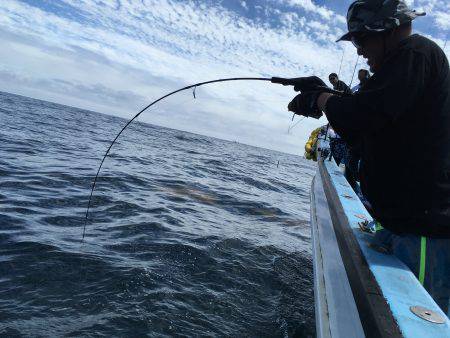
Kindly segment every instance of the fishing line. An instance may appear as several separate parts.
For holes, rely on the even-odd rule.
[[[193,92],[194,100],[196,97],[196,88],[205,85],[215,83],[234,81],[266,81],[276,83],[281,83],[280,80],[286,80],[279,78],[265,78],[245,77],[240,78],[230,78],[220,79],[203,82],[198,83],[184,87],[169,93],[165,95],[154,101],[139,111],[133,118],[129,120],[116,136],[109,146],[102,159],[93,182],[86,212],[82,239],[83,241],[85,236],[86,230],[86,226],[88,221],[89,211],[91,206],[93,194],[98,178],[99,174],[104,162],[110,151],[112,147],[115,143],[119,137],[129,125],[145,111],[157,103],[165,99],[166,98],[182,91],[188,90],[194,88]]]
[[[345,53],[346,49],[346,46],[344,46],[344,47],[341,60],[339,69],[338,74],[338,79],[340,76],[342,67]]]
[[[287,131],[288,135],[292,129],[294,129],[299,123],[303,121],[306,117],[302,117],[301,119],[294,124],[288,128],[288,133]]]
[[[351,88],[354,78],[356,70],[360,57],[360,55],[358,55],[355,65],[352,77],[350,84],[349,88],[350,87]]]

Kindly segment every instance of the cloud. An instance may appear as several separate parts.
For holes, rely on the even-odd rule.
[[[429,17],[431,17],[434,22],[434,26],[439,30],[447,34],[450,27],[450,2],[447,0],[411,0],[407,2],[411,7],[416,9],[419,11],[425,11]]]
[[[345,23],[346,21],[344,16],[338,14],[324,6],[320,6],[315,4],[312,0],[283,0],[292,6],[302,8],[308,12],[316,14],[325,19],[329,21],[337,21],[341,23]]]
[[[435,15],[435,21],[439,28],[442,30],[448,31],[450,28],[450,12],[446,11],[448,12],[436,12]]]

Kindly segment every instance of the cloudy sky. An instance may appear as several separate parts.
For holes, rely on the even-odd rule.
[[[348,84],[351,80],[353,69],[357,60],[355,49],[348,43],[333,43],[345,30],[345,13],[351,1],[321,0],[40,0],[0,0],[0,90],[129,118],[145,105],[168,92],[193,83],[227,77],[267,77],[276,76],[295,77],[315,74],[325,78],[331,72],[338,72],[343,54],[344,58],[341,76]],[[256,82],[235,82],[198,88],[195,101],[191,92],[174,96],[143,115],[141,121],[297,154],[303,154],[303,145],[311,130],[326,121],[306,119],[288,134],[288,128],[293,122],[285,106],[295,94],[291,88]],[[416,31],[431,38],[443,48],[450,29],[450,0],[409,0],[409,4],[428,13],[427,17],[416,19]],[[365,68],[364,60],[360,60],[358,68]],[[450,42],[445,49],[448,56],[450,51]]]

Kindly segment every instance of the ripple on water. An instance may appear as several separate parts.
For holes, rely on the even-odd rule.
[[[314,336],[314,315],[311,256],[306,250],[310,245],[308,205],[309,183],[315,168],[296,156],[140,123],[122,137],[105,163],[93,196],[84,243],[80,241],[89,194],[100,159],[114,134],[125,122],[118,118],[0,92],[0,112],[3,124],[0,154],[0,336],[83,336],[196,336],[305,337]]]

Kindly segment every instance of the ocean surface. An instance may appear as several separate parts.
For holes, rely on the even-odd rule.
[[[119,336],[136,337],[147,336],[309,337],[315,335],[311,246],[309,219],[309,192],[314,166],[301,157],[137,122],[127,129],[106,160],[95,191],[84,242],[81,242],[85,214],[91,185],[100,161],[110,142],[126,122],[122,119],[48,102],[0,92],[0,336],[63,336],[104,337]]]

